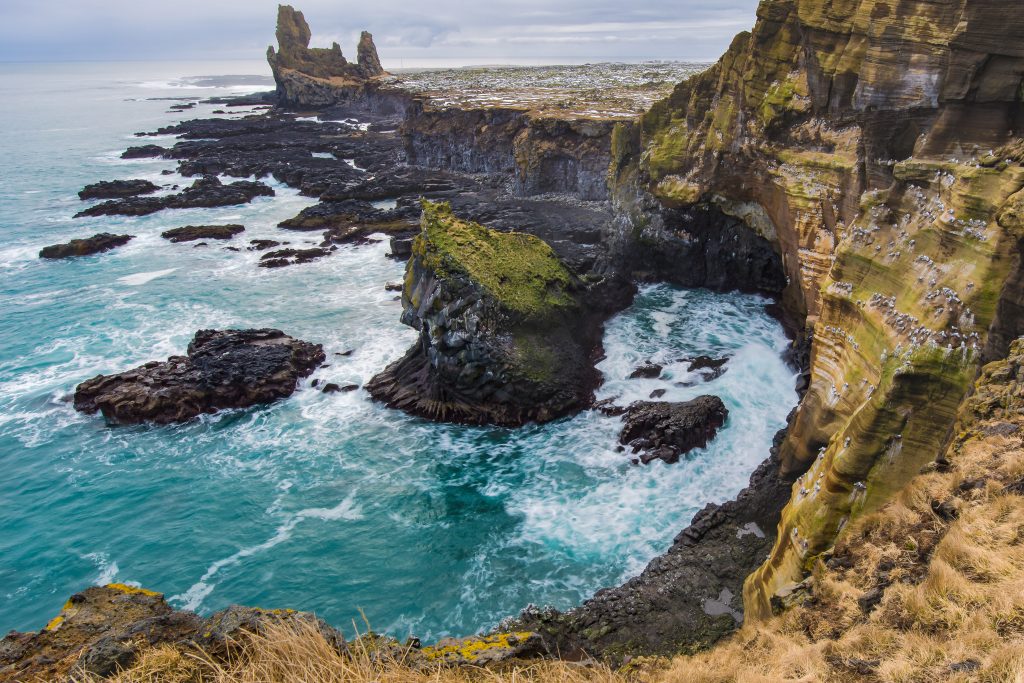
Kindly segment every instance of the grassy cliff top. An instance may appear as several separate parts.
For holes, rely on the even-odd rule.
[[[422,231],[413,244],[413,253],[440,277],[456,273],[465,274],[484,288],[505,308],[529,318],[544,317],[555,310],[574,306],[575,302],[567,292],[573,277],[546,242],[531,235],[513,232],[505,233],[489,229],[476,223],[457,218],[448,203],[435,203],[424,200],[421,223]]]

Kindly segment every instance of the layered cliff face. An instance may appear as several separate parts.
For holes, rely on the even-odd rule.
[[[402,129],[409,164],[468,173],[508,174],[513,178],[515,193],[521,196],[555,193],[569,194],[585,200],[608,200],[608,170],[614,121],[594,118],[564,118],[532,111],[527,107],[439,108],[418,99],[409,107]]]
[[[589,357],[600,336],[597,329],[585,323],[586,313],[578,298],[583,286],[541,239],[523,233],[501,233],[455,217],[449,205],[423,201],[422,230],[414,242],[403,289],[403,322],[420,332],[420,340],[401,361],[396,362],[366,385],[369,392],[377,399],[408,412],[441,421],[515,426],[528,421],[547,421],[584,406],[590,399],[598,378]]]
[[[275,78],[279,100],[284,104],[311,106],[325,106],[355,98],[370,81],[386,74],[382,67],[371,34],[363,31],[357,50],[357,63],[351,63],[345,58],[339,45],[334,42],[331,48],[310,48],[311,31],[302,13],[287,5],[279,5],[276,35],[279,49],[268,48],[267,57]]]
[[[773,600],[793,592],[850,521],[884,504],[922,468],[941,454],[959,406],[982,360],[999,356],[1022,331],[1020,257],[1024,209],[1024,106],[1024,15],[1004,3],[992,1],[852,0],[763,0],[753,32],[739,35],[723,58],[710,70],[685,82],[641,119],[638,129],[621,128],[616,134],[611,178],[622,218],[616,240],[669,245],[679,227],[670,218],[680,208],[699,206],[736,217],[780,254],[786,279],[782,302],[792,319],[806,319],[806,334],[813,338],[810,388],[779,451],[783,475],[799,476],[768,561],[748,579],[744,595],[748,614],[767,615]]]

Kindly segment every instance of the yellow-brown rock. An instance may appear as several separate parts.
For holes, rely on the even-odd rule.
[[[1024,298],[1020,268],[1024,190],[1020,137],[1024,129],[1024,12],[997,0],[763,0],[754,30],[739,35],[717,65],[684,83],[640,120],[638,162],[612,166],[617,199],[626,214],[646,191],[666,207],[711,203],[774,242],[789,280],[782,301],[793,318],[805,317],[807,334],[812,335],[811,385],[779,454],[784,473],[803,474],[783,515],[776,544],[767,562],[746,581],[745,602],[748,616],[768,615],[773,597],[792,591],[853,517],[878,508],[944,449],[958,409],[981,362],[1005,354],[1010,341],[1024,333]]]

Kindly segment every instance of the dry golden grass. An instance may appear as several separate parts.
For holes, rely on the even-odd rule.
[[[501,670],[443,667],[417,668],[399,654],[375,651],[356,642],[342,655],[328,643],[314,625],[307,622],[292,621],[268,625],[261,634],[251,634],[233,645],[224,661],[216,660],[199,651],[185,651],[168,645],[147,650],[131,668],[110,679],[102,679],[116,683],[590,683],[625,683],[636,678],[624,677],[603,666],[586,666],[565,662],[543,661],[527,666],[520,665]],[[100,679],[80,676],[74,683],[98,683]]]
[[[983,682],[1024,683],[1024,498],[1005,488],[1024,474],[1024,445],[1019,438],[992,437],[969,440],[958,447],[952,472],[920,475],[888,506],[854,524],[835,553],[853,563],[847,569],[818,566],[809,600],[766,623],[748,626],[709,652],[675,660],[663,679],[667,683],[731,683],[876,681],[886,683]],[[856,599],[878,584],[885,587],[879,607],[865,616]],[[952,501],[959,513],[955,521],[945,522],[932,511],[932,501]],[[985,480],[976,488],[960,489],[961,483]]]

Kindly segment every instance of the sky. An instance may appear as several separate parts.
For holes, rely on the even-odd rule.
[[[385,67],[393,68],[433,60],[483,64],[499,58],[508,62],[595,60],[678,59],[710,61],[718,58],[735,34],[754,25],[756,0],[362,0],[296,0],[294,7],[303,11],[313,30],[313,46],[328,46],[333,40],[340,43],[345,54],[353,57],[360,30],[372,31]],[[0,5],[0,61],[53,61],[262,59],[267,46],[273,43],[277,1],[259,0],[1,0]]]

